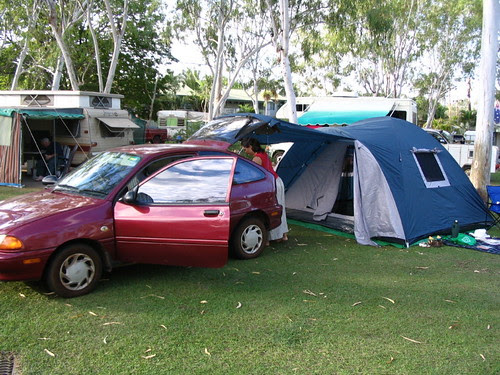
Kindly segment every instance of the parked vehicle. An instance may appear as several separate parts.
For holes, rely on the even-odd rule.
[[[202,267],[221,267],[227,262],[228,247],[236,257],[243,259],[254,258],[261,254],[267,240],[267,232],[280,224],[281,206],[277,204],[274,177],[268,171],[254,163],[226,150],[215,142],[202,145],[140,145],[117,148],[101,153],[68,174],[55,187],[0,202],[0,280],[44,280],[50,290],[64,297],[74,297],[88,293],[94,289],[103,271],[109,271],[117,264],[129,262]]]
[[[474,144],[452,143],[449,133],[433,129],[423,129],[430,134],[444,146],[466,173],[470,173],[471,168],[474,156]],[[497,146],[492,146],[492,153],[490,167],[490,172],[493,173],[496,171],[496,166],[498,162],[499,151]]]
[[[203,112],[180,110],[161,110],[157,112],[158,122],[159,129],[167,129],[171,139],[176,139],[178,135],[182,137],[188,136],[200,128],[201,125],[207,121],[208,114]]]
[[[147,125],[145,129],[144,134],[145,142],[148,143],[152,143],[156,144],[161,143],[165,143],[168,139],[168,133],[167,129],[162,129],[156,126],[151,125]]]

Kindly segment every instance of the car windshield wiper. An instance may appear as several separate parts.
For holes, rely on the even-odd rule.
[[[78,192],[90,195],[105,196],[108,194],[106,192],[89,189],[78,189]]]
[[[74,191],[78,191],[79,189],[77,187],[69,185],[64,184],[60,184],[56,186],[54,190],[59,191],[57,190]]]

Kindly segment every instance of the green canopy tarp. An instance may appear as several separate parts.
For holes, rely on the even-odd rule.
[[[13,108],[0,108],[0,116],[11,117],[14,113],[18,113],[31,119],[47,120],[58,119],[82,119],[86,117],[83,114],[83,109],[79,108],[59,109],[35,109]]]

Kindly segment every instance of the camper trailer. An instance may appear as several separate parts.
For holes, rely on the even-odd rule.
[[[97,153],[113,147],[133,144],[133,129],[139,127],[130,120],[127,111],[121,109],[122,95],[77,91],[0,91],[0,133],[4,134],[0,142],[0,185],[8,185],[21,186],[22,171],[30,175],[40,157],[39,141],[43,138],[47,138],[60,144],[64,149],[73,151],[71,164],[78,165]]]
[[[203,112],[183,110],[162,110],[157,112],[158,122],[158,127],[161,129],[167,129],[170,139],[176,140],[186,136],[195,131],[206,121],[208,114]]]
[[[417,124],[417,103],[410,99],[389,98],[377,97],[362,97],[349,93],[340,93],[336,96],[320,97],[297,97],[296,100],[297,121],[299,125],[310,126],[346,126],[358,121],[364,120],[369,118],[387,116],[401,119],[414,124]],[[272,157],[274,161],[279,162],[284,153],[292,146],[292,143],[287,142],[270,146],[267,150]],[[290,116],[288,102],[277,111],[276,118],[288,121]]]
[[[386,116],[402,119],[415,124],[417,123],[417,105],[413,100],[409,99],[374,97],[361,97],[354,94],[339,94],[338,96],[316,97],[296,97],[296,107],[298,122],[301,125],[342,126],[348,125],[368,118]],[[288,120],[290,116],[290,112],[289,104],[285,103],[276,113],[276,118],[281,119]]]

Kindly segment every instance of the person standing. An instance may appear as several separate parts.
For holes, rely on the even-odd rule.
[[[253,138],[248,138],[241,141],[242,146],[247,154],[251,156],[253,162],[260,165],[269,171],[275,176],[276,182],[276,187],[277,201],[282,207],[281,225],[269,232],[269,241],[287,241],[288,239],[287,233],[289,231],[286,218],[285,201],[285,193],[284,184],[282,180],[274,170],[270,159],[266,152],[262,148],[259,142]]]
[[[42,159],[39,159],[37,163],[37,176],[36,180],[41,181],[45,175],[55,175],[57,169],[58,163],[58,159],[63,159],[63,150],[60,144],[56,142],[51,142],[48,138],[44,138],[40,140],[40,150],[42,154]]]

